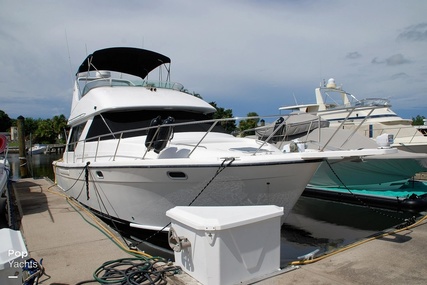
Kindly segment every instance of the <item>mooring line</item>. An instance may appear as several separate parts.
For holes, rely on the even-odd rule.
[[[188,206],[191,206],[196,200],[206,189],[219,174],[226,168],[232,164],[235,160],[234,156],[230,158],[224,158],[224,159],[221,164],[216,171],[215,175],[209,180],[209,181],[195,197],[189,204]],[[154,233],[153,234],[137,244],[134,246],[137,246],[144,242],[149,240],[161,232],[168,227],[171,223],[170,221],[167,225],[166,225],[161,229]],[[227,161],[229,161],[229,163],[225,165],[226,160]]]
[[[364,206],[368,208],[374,212],[381,215],[386,217],[395,219],[400,221],[404,221],[406,226],[411,225],[408,223],[414,223],[415,221],[415,217],[413,216],[412,218],[406,219],[389,215],[388,215],[377,210],[366,203],[350,190],[340,178],[334,170],[328,160],[325,160],[331,170],[336,177],[345,189]]]

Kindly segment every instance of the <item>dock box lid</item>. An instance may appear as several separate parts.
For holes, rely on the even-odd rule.
[[[207,231],[222,230],[245,225],[252,223],[258,222],[273,218],[283,216],[283,207],[280,207],[272,205],[261,205],[259,206],[220,206],[216,207],[204,206],[177,206],[167,211],[166,215],[174,220],[197,230],[205,230]]]

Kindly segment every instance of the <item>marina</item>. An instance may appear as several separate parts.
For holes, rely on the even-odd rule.
[[[257,284],[292,284],[298,281],[305,283],[322,282],[326,284],[376,284],[386,280],[391,284],[401,284],[405,278],[407,284],[422,284],[424,280],[422,276],[425,250],[421,245],[427,228],[424,223],[412,229],[395,233],[396,226],[413,217],[414,213],[369,208],[364,206],[307,197],[303,194],[281,227],[280,240],[280,265],[283,271],[278,272],[279,276],[271,276]],[[52,278],[40,284],[52,284],[56,281],[62,284],[73,284],[91,279],[94,271],[106,261],[129,257],[129,255],[108,238],[83,220],[81,216],[66,202],[60,191],[49,178],[21,179],[14,170],[20,165],[17,155],[11,154],[10,163],[13,175],[13,188],[18,194],[23,215],[21,228],[31,256],[37,260],[43,257],[45,270]],[[34,173],[44,176],[36,169],[44,169],[41,163],[48,166],[57,155],[34,155],[33,162]],[[167,284],[198,284],[185,274],[169,280]],[[323,259],[317,262],[307,260],[305,265],[299,264],[300,257],[316,251],[315,257]],[[397,271],[402,275],[388,275],[390,262],[399,264]],[[143,248],[146,253],[161,256],[169,259],[172,255],[164,255],[152,249]],[[388,232],[392,234],[376,239],[374,237]],[[388,258],[389,254],[399,256],[398,260]],[[352,247],[359,242],[361,245],[344,251],[347,246]],[[416,214],[416,219],[420,219],[424,213]],[[394,276],[394,280],[387,280],[388,276]],[[52,168],[47,176],[52,176]],[[377,250],[372,254],[372,246]],[[325,254],[334,254],[325,258]]]
[[[46,275],[40,278],[41,284],[85,284],[80,282],[93,279],[93,274],[104,262],[129,257],[130,255],[121,249],[107,237],[83,219],[84,211],[72,207],[53,183],[45,179],[30,179],[18,180],[13,186],[19,198],[22,215],[22,230],[30,255],[36,260],[42,259]],[[425,280],[424,269],[427,264],[424,257],[427,252],[424,245],[427,228],[426,222],[421,220],[408,229],[404,228],[399,229],[391,228],[378,231],[375,218],[369,223],[359,219],[356,223],[369,224],[370,229],[365,229],[363,234],[350,244],[340,246],[326,255],[320,255],[320,260],[309,260],[303,262],[297,259],[297,251],[293,261],[285,262],[283,269],[274,276],[268,276],[264,279],[252,282],[252,284],[292,284],[296,283],[339,284],[423,284]],[[168,284],[199,284],[189,276],[177,274],[169,277]],[[288,217],[294,220],[303,219],[300,211],[302,207],[297,205],[296,212]],[[333,231],[323,223],[322,236],[333,235]],[[317,207],[303,207],[307,209],[311,209],[319,213],[324,208],[321,204]],[[335,217],[334,224],[341,222]],[[313,251],[307,246],[306,253]],[[314,236],[311,241],[304,241],[313,244]],[[333,211],[328,215],[334,215]]]
[[[283,220],[287,217],[321,163],[329,159],[338,162],[348,159],[376,158],[397,153],[397,149],[377,146],[352,149],[289,151],[279,148],[268,140],[263,141],[241,134],[232,134],[225,129],[225,125],[254,120],[252,117],[230,118],[215,118],[216,108],[202,99],[188,92],[181,83],[171,82],[171,58],[153,51],[130,47],[113,47],[94,51],[85,58],[76,73],[68,125],[70,129],[63,157],[53,163],[56,183],[62,190],[101,217],[118,225],[139,239],[160,245],[159,236],[168,234],[170,221],[164,213],[175,206],[208,206],[212,207],[274,205],[283,208]],[[154,75],[160,79],[153,81],[150,77]],[[418,161],[410,160],[418,166]]]
[[[1,12],[2,68],[0,122],[0,285],[74,285],[99,284],[122,285],[278,285],[427,284],[427,113],[426,86],[427,1],[219,1],[180,2],[134,1],[127,5],[122,2],[78,1],[3,1]]]
[[[427,169],[427,154],[408,152],[393,146],[394,134],[381,134],[374,140],[356,134],[342,128],[350,115],[337,127],[329,128],[330,122],[314,115],[293,113],[286,116],[215,118],[216,107],[190,93],[179,83],[170,81],[170,58],[155,52],[138,48],[116,47],[98,50],[87,56],[76,72],[66,144],[52,153],[48,145],[36,144],[29,150],[28,159],[23,157],[24,135],[20,134],[19,155],[11,154],[2,168],[4,174],[12,173],[2,203],[7,220],[3,222],[2,234],[8,242],[2,245],[8,259],[2,259],[2,265],[9,264],[8,271],[2,271],[8,281],[22,279],[25,285],[47,282],[51,284],[201,284],[210,285],[255,284],[285,284],[291,280],[309,278],[311,283],[341,284],[354,281],[353,263],[341,265],[338,273],[334,270],[343,259],[335,258],[370,243],[396,238],[407,246],[412,240],[408,236],[424,225],[427,206],[427,184],[422,180],[414,180],[415,175]],[[298,276],[300,270],[328,259],[329,263],[321,272],[334,272],[323,281],[324,275]],[[227,131],[224,126],[257,119],[254,127],[239,133]],[[148,74],[155,70],[159,72],[159,81],[148,80]],[[276,120],[273,124],[258,124],[259,119]],[[340,91],[332,80],[326,88]],[[379,107],[362,105],[370,110],[368,116]],[[415,272],[413,281],[417,283],[421,275]],[[20,243],[20,249],[5,248]],[[48,165],[44,175],[41,165]],[[15,176],[21,171],[23,177]]]

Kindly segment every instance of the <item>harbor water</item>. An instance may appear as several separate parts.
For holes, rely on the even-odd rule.
[[[283,267],[290,262],[297,260],[298,257],[314,251],[319,250],[317,254],[320,254],[331,251],[387,230],[405,222],[405,219],[418,215],[417,213],[388,210],[369,207],[365,205],[356,205],[302,196],[286,219],[281,229],[281,263]],[[27,157],[27,161],[30,175],[34,178],[38,178],[47,177],[54,181],[54,175],[52,165],[53,161],[58,159],[62,156],[58,154],[39,154]],[[12,179],[17,181],[20,177],[19,172],[19,159],[18,154],[10,154],[8,157],[11,167]]]

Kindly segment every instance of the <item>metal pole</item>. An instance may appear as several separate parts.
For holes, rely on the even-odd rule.
[[[24,121],[24,117],[20,115],[17,119],[18,138],[19,146],[19,150],[20,170],[20,178],[24,178],[28,177],[28,171],[26,154],[25,147],[25,136]]]

